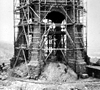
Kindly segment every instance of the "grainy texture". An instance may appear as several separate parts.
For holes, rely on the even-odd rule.
[[[42,80],[56,82],[61,82],[74,81],[77,79],[77,75],[76,74],[69,66],[65,66],[64,64],[58,63],[50,63],[46,65],[44,69],[44,71],[41,76],[40,79]]]

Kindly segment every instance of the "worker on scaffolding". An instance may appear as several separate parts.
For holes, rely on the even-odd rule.
[[[2,65],[1,64],[0,67],[0,75],[3,71]]]

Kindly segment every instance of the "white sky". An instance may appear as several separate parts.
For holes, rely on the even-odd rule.
[[[11,42],[12,44],[13,40],[13,0],[0,0],[0,40],[8,42]]]
[[[99,41],[100,35],[100,0],[88,0],[88,52],[89,56],[96,57],[100,57],[100,39]],[[13,33],[13,0],[0,0],[0,41],[5,41],[11,43],[13,43],[13,38],[14,40]]]
[[[88,0],[88,54],[91,56],[96,57],[100,57],[100,0]]]

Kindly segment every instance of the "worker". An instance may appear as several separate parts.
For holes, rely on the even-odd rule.
[[[6,67],[5,63],[2,63],[2,68],[3,72],[6,71]]]
[[[3,69],[1,64],[0,67],[0,72],[3,72]]]
[[[2,63],[2,67],[5,67],[5,63]]]

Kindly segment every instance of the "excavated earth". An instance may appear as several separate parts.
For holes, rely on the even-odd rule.
[[[100,90],[100,80],[98,79],[91,78],[85,79],[81,79],[77,80],[77,76],[76,74],[70,67],[58,62],[54,63],[50,62],[52,63],[47,64],[41,74],[40,78],[37,80],[22,78],[18,78],[12,77],[10,76],[5,79],[0,80],[0,90]],[[16,73],[20,73],[20,75],[24,76],[28,74],[24,74],[27,73],[27,69],[24,73],[18,72]],[[24,65],[22,65],[23,67],[24,68],[20,67],[22,71],[27,67],[24,67]],[[11,73],[9,69],[9,74],[7,75],[11,74]]]
[[[52,62],[48,64],[47,64],[44,69],[44,72],[43,70],[41,77],[40,75],[40,80],[42,80],[52,82],[65,82],[76,81],[77,79],[77,75],[76,74],[70,67],[58,62],[53,63],[55,62],[52,63]]]

